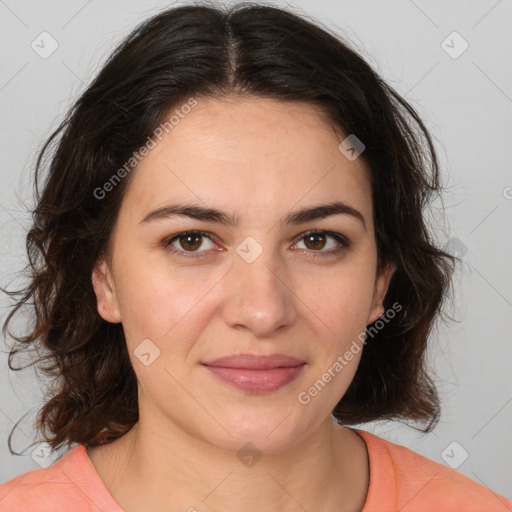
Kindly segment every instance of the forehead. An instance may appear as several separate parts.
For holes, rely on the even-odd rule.
[[[227,98],[221,99],[197,99],[197,104],[174,118],[174,124],[136,168],[123,203],[134,215],[169,202],[198,200],[225,210],[237,211],[243,219],[243,211],[263,215],[289,210],[295,205],[341,200],[352,204],[371,217],[371,188],[366,165],[361,158],[351,161],[337,148],[344,137],[333,125],[319,108],[307,103],[285,102],[267,98]],[[181,108],[178,104],[172,108],[168,117]]]

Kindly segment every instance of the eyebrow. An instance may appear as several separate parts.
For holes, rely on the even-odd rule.
[[[213,222],[228,226],[235,226],[240,223],[240,219],[234,215],[230,215],[217,209],[209,208],[196,204],[175,204],[161,207],[151,211],[145,215],[139,223],[140,224],[148,223],[156,220],[169,218],[173,216],[184,216],[204,222]],[[299,225],[304,223],[322,219],[335,215],[349,215],[357,219],[362,223],[366,231],[366,225],[364,217],[358,210],[343,202],[339,201],[328,203],[310,207],[292,212],[287,215],[281,220],[281,224]]]

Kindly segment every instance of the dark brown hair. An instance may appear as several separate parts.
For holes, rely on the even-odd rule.
[[[99,316],[90,276],[95,263],[109,252],[109,240],[131,173],[118,182],[103,201],[96,192],[143,146],[168,112],[191,96],[210,98],[232,95],[304,102],[319,107],[344,134],[353,134],[366,145],[362,157],[370,170],[379,271],[388,263],[397,264],[384,303],[385,310],[398,303],[403,309],[367,340],[355,378],[332,414],[343,424],[357,424],[379,419],[408,419],[424,423],[424,432],[430,431],[440,418],[439,398],[426,366],[425,353],[435,319],[442,313],[455,258],[433,244],[423,209],[441,192],[438,164],[431,137],[415,110],[374,72],[368,64],[337,35],[293,11],[258,4],[246,3],[227,8],[205,4],[168,9],[142,23],[119,45],[40,150],[35,169],[33,223],[26,238],[29,284],[22,290],[5,292],[18,297],[2,328],[16,341],[9,352],[9,367],[14,371],[13,359],[17,352],[34,350],[38,357],[27,366],[37,364],[52,384],[36,422],[46,441],[55,449],[65,444],[83,443],[89,446],[106,444],[128,432],[138,420],[137,380],[128,356],[122,324],[111,324]],[[30,304],[34,322],[26,336],[14,336],[7,328],[15,312]],[[48,151],[52,153],[41,194],[38,186]]]

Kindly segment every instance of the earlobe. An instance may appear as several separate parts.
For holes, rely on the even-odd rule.
[[[384,314],[385,310],[383,304],[391,279],[396,269],[396,264],[390,264],[386,265],[385,269],[377,276],[375,284],[373,300],[373,304],[368,318],[367,325],[371,324]]]
[[[121,317],[118,305],[116,293],[109,266],[105,260],[103,260],[95,266],[92,272],[91,279],[97,302],[97,308],[98,312],[103,319],[111,323],[121,323]]]

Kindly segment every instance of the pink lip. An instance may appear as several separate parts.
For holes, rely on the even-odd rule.
[[[268,356],[259,356],[251,354],[238,354],[240,355],[227,356],[203,363],[206,368],[222,380],[231,384],[240,389],[255,392],[264,392],[277,390],[297,378],[302,369],[306,366],[305,362],[295,358],[281,354],[275,354]]]
[[[299,366],[305,363],[305,361],[283,354],[262,355],[252,354],[236,354],[228,356],[222,357],[209,361],[203,362],[204,365],[211,366],[231,368],[241,368],[259,370],[265,370],[282,367],[292,367]]]

